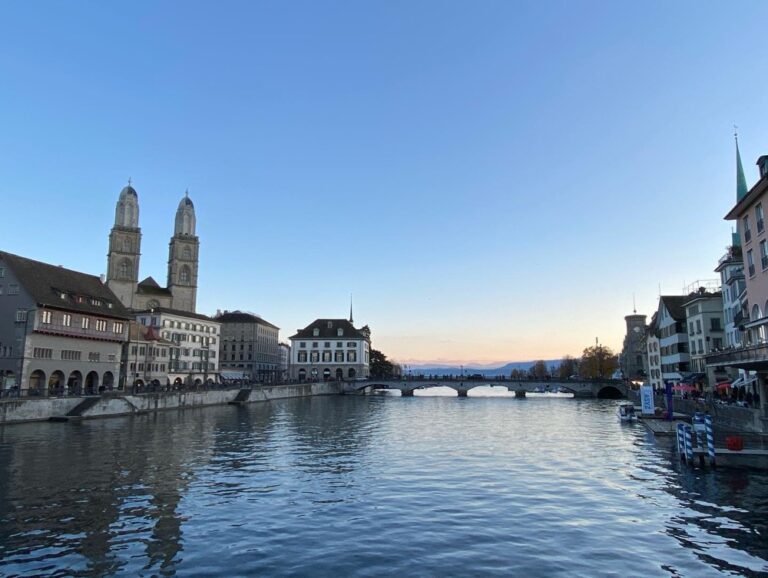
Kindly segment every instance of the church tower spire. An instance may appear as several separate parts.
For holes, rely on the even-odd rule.
[[[168,278],[168,288],[172,294],[172,308],[189,312],[196,312],[196,296],[198,280],[199,250],[199,240],[196,234],[196,218],[194,205],[186,191],[178,206],[175,219],[174,233],[169,245]]]
[[[738,135],[736,131],[734,134],[736,147],[737,181],[737,202],[743,199],[746,195],[748,191],[747,185],[741,160],[738,142]]]
[[[120,300],[123,305],[129,308],[133,307],[133,299],[138,283],[141,237],[141,231],[139,227],[139,208],[137,191],[131,186],[130,181],[121,191],[116,206],[114,227],[110,231],[107,271],[107,285]]]

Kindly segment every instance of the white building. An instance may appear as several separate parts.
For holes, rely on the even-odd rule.
[[[184,311],[159,308],[135,313],[137,323],[151,328],[163,339],[173,343],[169,349],[168,368],[168,382],[174,386],[185,385],[189,386],[217,382],[219,373],[218,346],[221,328],[220,323],[208,316]]]
[[[291,347],[289,344],[281,342],[278,346],[279,348],[279,380],[283,382],[288,380],[289,378],[290,357]]]
[[[659,329],[659,339],[661,371],[662,382],[679,383],[686,374],[690,372],[690,360],[684,303],[689,300],[687,296],[660,296],[657,314],[657,321]]]
[[[318,319],[291,337],[290,377],[295,380],[304,381],[323,381],[347,379],[365,378],[369,377],[370,349],[370,331],[367,326],[357,329],[353,326],[352,322],[344,319]]]
[[[740,346],[742,342],[742,335],[737,320],[741,320],[743,303],[746,299],[746,287],[743,264],[743,256],[738,234],[733,233],[733,243],[728,249],[726,253],[719,261],[718,266],[715,270],[720,276],[723,305],[725,339],[724,346],[729,348]]]
[[[660,350],[660,334],[657,319],[658,313],[654,313],[647,330],[645,342],[647,355],[646,355],[648,370],[648,384],[652,386],[655,392],[663,389],[664,384],[662,377]]]
[[[721,292],[710,293],[703,289],[691,295],[685,305],[691,367],[692,372],[702,374],[706,372],[706,362],[705,357],[714,350],[722,350],[724,343],[725,335],[723,319],[723,301]]]

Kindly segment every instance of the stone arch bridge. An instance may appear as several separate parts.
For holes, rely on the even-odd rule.
[[[378,379],[372,378],[367,380],[345,381],[341,390],[345,393],[370,393],[374,390],[399,390],[404,397],[413,396],[415,390],[426,389],[436,387],[448,387],[457,391],[459,397],[467,397],[469,390],[482,386],[505,387],[519,397],[525,397],[526,393],[563,391],[573,393],[575,398],[595,398],[618,399],[627,397],[628,386],[622,381],[616,380],[589,380],[585,381],[567,380],[525,380],[521,381],[505,380],[476,380],[441,378],[413,378],[396,380],[392,379]]]

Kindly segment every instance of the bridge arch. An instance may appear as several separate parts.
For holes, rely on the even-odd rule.
[[[617,387],[612,385],[608,385],[601,388],[597,393],[597,399],[623,399],[625,396],[621,390]]]

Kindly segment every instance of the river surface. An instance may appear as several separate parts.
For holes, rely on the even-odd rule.
[[[327,576],[337,578],[352,576],[673,576],[768,575],[768,473],[743,470],[689,470],[639,425],[623,425],[616,419],[616,402],[549,398],[343,396],[276,401],[240,407],[225,406],[85,422],[28,424],[0,428],[0,576]]]

